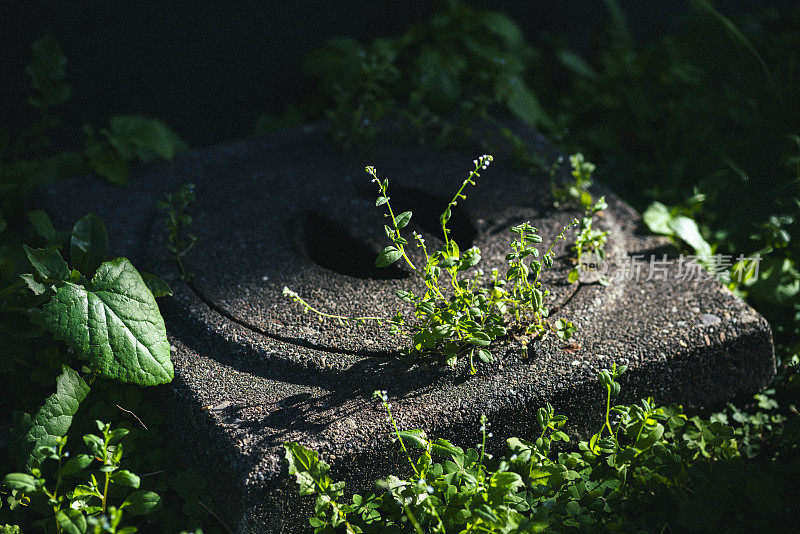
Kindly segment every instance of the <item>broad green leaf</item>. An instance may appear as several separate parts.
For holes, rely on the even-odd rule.
[[[660,440],[664,433],[665,428],[660,424],[650,429],[635,442],[635,447],[641,451],[645,450],[651,447],[656,441]]]
[[[556,487],[562,483],[564,479],[565,468],[561,465],[547,464],[539,466],[532,466],[529,472],[529,485],[548,485],[552,487]]]
[[[58,41],[50,35],[46,35],[33,43],[32,48],[32,62],[26,66],[25,71],[32,79],[32,83],[33,87],[40,90],[44,89],[54,81],[62,80],[65,76],[66,58]]]
[[[447,440],[440,438],[432,443],[432,452],[459,457],[459,458],[463,456],[463,449],[454,445]]]
[[[677,236],[694,249],[695,253],[701,257],[707,257],[711,255],[711,250],[710,246],[701,235],[696,222],[691,218],[684,216],[678,216],[669,221],[669,227]]]
[[[65,510],[59,510],[56,514],[55,518],[59,528],[59,531],[66,534],[84,534],[87,530],[87,523],[86,518],[82,512],[74,509],[69,508]]]
[[[176,133],[160,120],[139,115],[121,115],[112,117],[110,121],[111,131],[107,136],[111,145],[115,147],[122,157],[128,159],[136,158],[141,161],[147,161],[157,156],[168,160],[173,158],[176,153],[187,147]]]
[[[27,246],[28,245],[22,245],[29,261],[39,276],[44,279],[53,281],[58,280],[66,280],[70,275],[70,270],[58,251],[47,249],[34,249]]]
[[[520,475],[513,472],[508,471],[504,472],[497,472],[492,475],[490,481],[490,485],[498,488],[507,493],[516,493],[516,491],[525,485]]]
[[[123,185],[127,183],[130,177],[130,168],[129,163],[114,150],[100,143],[90,144],[87,140],[87,145],[86,154],[89,167],[93,170],[100,176],[112,183],[119,185]]]
[[[477,332],[465,340],[472,345],[481,346],[488,346],[491,342],[491,338],[486,333],[482,332]]]
[[[37,234],[44,239],[48,245],[52,245],[54,243],[56,232],[48,215],[43,210],[36,210],[27,213],[27,217]]]
[[[22,420],[13,430],[11,441],[15,446],[11,449],[16,452],[16,463],[20,466],[29,467],[41,459],[40,447],[58,445],[58,439],[66,434],[71,424],[73,417],[82,401],[89,391],[89,387],[77,372],[66,366],[62,366],[62,374],[56,379],[56,392],[47,398],[42,406],[33,417],[24,416]]]
[[[392,264],[402,257],[402,252],[394,246],[387,246],[378,256],[375,261],[375,265],[380,268],[388,266]]]
[[[61,469],[61,476],[68,476],[79,472],[88,467],[93,460],[92,456],[85,454],[81,454],[68,460]]]
[[[107,245],[107,235],[105,225],[99,218],[92,214],[88,214],[76,222],[72,231],[70,247],[70,254],[72,266],[86,276],[91,277],[105,257]]]
[[[152,513],[161,507],[161,497],[156,493],[151,491],[139,490],[129,495],[120,507],[124,507],[126,511],[135,515],[147,515]]]
[[[104,377],[140,385],[155,385],[170,382],[174,376],[164,322],[152,294],[134,267],[123,257],[101,264],[88,286],[82,286],[67,282],[60,286],[51,300],[44,305],[38,316],[38,322],[77,351],[80,358],[87,360],[92,368]]]
[[[399,436],[407,446],[410,445],[423,450],[427,449],[428,443],[427,437],[424,431],[417,429],[413,430],[403,431],[399,431]]]
[[[294,475],[299,488],[299,495],[312,495],[317,489],[316,482],[322,483],[327,480],[328,484],[330,481],[326,475],[329,465],[320,459],[317,452],[306,448],[296,443],[285,443],[286,456],[289,466],[289,476]]]
[[[127,470],[120,470],[111,474],[110,477],[111,482],[122,486],[126,486],[134,488],[138,488],[140,484],[140,477],[133,473]]]
[[[652,232],[664,235],[671,235],[674,233],[668,225],[672,218],[670,211],[665,205],[659,202],[652,202],[645,211],[642,216],[645,223]]]
[[[12,490],[16,490],[25,493],[30,493],[36,490],[35,479],[33,476],[23,473],[11,473],[3,477],[2,484]]]

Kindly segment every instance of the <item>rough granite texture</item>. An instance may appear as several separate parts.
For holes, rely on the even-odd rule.
[[[704,406],[765,385],[775,371],[770,328],[761,316],[713,279],[677,280],[678,264],[671,260],[667,279],[642,279],[612,283],[609,287],[565,283],[571,265],[566,244],[559,242],[555,267],[545,275],[553,316],[571,319],[579,329],[569,344],[552,338],[530,344],[526,354],[510,343],[494,348],[496,360],[471,377],[463,361],[454,371],[433,362],[411,365],[392,357],[405,341],[374,325],[322,323],[280,294],[287,285],[319,309],[342,314],[391,316],[400,304],[393,291],[420,287],[404,266],[378,271],[371,262],[386,242],[381,209],[374,206],[377,189],[362,169],[369,163],[388,179],[394,209],[415,211],[409,229],[419,231],[430,244],[438,242],[438,215],[470,169],[476,151],[439,152],[406,143],[400,135],[388,136],[370,156],[346,157],[331,146],[323,123],[181,155],[172,162],[138,168],[129,187],[121,189],[87,178],[61,183],[44,193],[42,201],[63,229],[90,208],[107,222],[113,253],[130,257],[136,266],[165,277],[175,294],[160,301],[172,344],[176,378],[164,392],[165,408],[188,455],[183,460],[199,467],[228,502],[219,503],[216,511],[242,532],[292,531],[303,528],[313,499],[296,497],[296,486],[288,477],[281,443],[292,440],[317,449],[332,466],[332,476],[347,478],[347,491],[369,491],[374,480],[404,467],[381,405],[370,397],[375,389],[388,390],[399,427],[420,428],[466,446],[477,443],[480,414],[487,414],[497,437],[489,445],[499,453],[505,448],[499,437],[530,436],[537,432],[534,411],[547,401],[569,417],[568,431],[584,436],[598,425],[603,398],[595,374],[614,363],[630,366],[622,380],[624,401],[651,395],[659,402]],[[529,220],[540,230],[547,245],[579,211],[553,211],[548,181],[514,171],[509,156],[495,155],[495,161],[458,206],[452,219],[453,235],[463,249],[474,244],[483,250],[482,269],[503,268],[512,225]],[[194,278],[185,285],[164,250],[163,221],[153,207],[162,194],[190,181],[198,184],[191,231],[200,239],[185,261]],[[661,254],[662,240],[642,235],[639,215],[610,192],[599,188],[593,192],[607,194],[609,205],[598,225],[608,231],[609,275],[617,273],[631,256]],[[530,145],[550,158],[556,155],[543,139],[528,132]]]

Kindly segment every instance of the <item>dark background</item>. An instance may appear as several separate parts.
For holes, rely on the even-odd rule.
[[[65,120],[65,125],[55,137],[57,147],[76,143],[82,123],[104,126],[112,114],[139,113],[163,119],[191,144],[197,146],[250,135],[258,115],[282,113],[288,103],[300,101],[314,90],[301,74],[302,57],[334,36],[347,35],[366,42],[374,37],[399,35],[409,25],[426,19],[442,5],[432,1],[302,0],[287,2],[244,1],[203,3],[122,1],[118,2],[13,2],[5,1],[0,9],[0,76],[0,122],[15,132],[30,122],[31,111],[24,103],[30,87],[24,68],[30,57],[31,43],[49,32],[62,44],[67,59],[67,82],[73,89],[72,99],[56,110]],[[582,53],[591,47],[591,36],[605,13],[602,0],[577,0],[568,2],[536,1],[468,2],[472,5],[504,11],[519,24],[532,44],[548,33],[562,34]],[[682,1],[626,1],[621,2],[638,40],[646,40],[679,23],[688,6]],[[722,13],[753,9],[758,2],[716,0],[715,4]]]

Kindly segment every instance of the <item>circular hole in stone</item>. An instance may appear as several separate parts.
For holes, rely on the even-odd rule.
[[[387,280],[408,278],[408,274],[394,265],[383,268],[375,267],[375,260],[378,253],[365,243],[353,236],[351,232],[343,225],[334,219],[321,213],[308,211],[303,218],[303,239],[305,248],[310,259],[320,266],[331,271],[348,276],[363,279]]]
[[[389,196],[396,214],[409,210],[413,213],[410,228],[417,228],[423,230],[431,235],[441,239],[442,233],[440,222],[440,217],[451,198],[431,193],[419,188],[408,186],[390,184]],[[456,242],[462,250],[472,247],[477,236],[477,231],[469,217],[460,206],[457,205],[451,209],[451,218],[448,224],[450,231],[450,238]],[[363,188],[361,191],[362,197],[372,200],[374,196],[373,188]]]

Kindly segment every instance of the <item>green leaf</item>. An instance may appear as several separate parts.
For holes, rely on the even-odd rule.
[[[88,467],[93,460],[92,456],[86,454],[82,454],[68,460],[61,469],[61,476],[69,476],[79,472]]]
[[[673,232],[669,225],[672,218],[670,211],[665,205],[659,202],[652,202],[645,211],[642,216],[645,223],[652,232],[664,235],[672,235]]]
[[[665,428],[660,424],[650,429],[637,440],[635,444],[636,448],[643,451],[651,447],[656,441],[660,440],[664,433]]]
[[[463,449],[454,445],[447,440],[440,438],[432,443],[432,452],[447,455],[458,457],[463,457]]]
[[[286,456],[289,466],[289,476],[294,475],[299,486],[299,495],[310,495],[316,492],[316,481],[322,482],[327,478],[326,474],[330,466],[320,459],[317,452],[306,448],[296,443],[285,443]]]
[[[93,369],[105,377],[139,385],[155,385],[170,382],[174,376],[164,322],[153,296],[134,267],[124,258],[117,258],[100,266],[88,287],[66,282],[59,287],[52,299],[43,306],[36,319],[41,325],[75,349],[81,358],[88,361]]]
[[[6,486],[10,489],[20,491],[24,493],[31,493],[36,490],[35,479],[33,476],[23,473],[10,473],[3,478],[2,484]]]
[[[29,289],[37,296],[44,294],[48,289],[49,286],[46,284],[38,282],[36,278],[33,274],[21,274],[20,277],[26,284]]]
[[[88,214],[76,222],[72,231],[70,247],[70,255],[72,266],[88,277],[92,276],[105,257],[107,245],[107,235],[105,225],[99,218],[92,214]]]
[[[766,79],[770,86],[774,86],[774,81],[767,65],[762,57],[753,45],[729,19],[717,11],[711,3],[706,0],[691,0],[692,8],[699,13],[703,13],[709,16],[723,27],[733,42],[744,48],[759,65],[764,73]]]
[[[11,441],[15,446],[11,450],[16,450],[16,461],[19,466],[31,467],[34,463],[42,458],[39,448],[46,446],[57,446],[59,438],[67,433],[73,417],[82,401],[89,392],[89,387],[77,372],[66,366],[62,366],[62,374],[56,379],[56,392],[47,398],[42,406],[33,417],[23,417],[22,421],[13,430]]]
[[[668,223],[671,230],[686,243],[693,248],[696,254],[701,257],[707,257],[711,255],[711,247],[701,235],[696,222],[691,218],[684,216],[677,216]]]
[[[56,232],[48,215],[43,210],[36,210],[27,213],[27,217],[37,234],[44,239],[48,245],[53,245],[54,243]]]
[[[396,216],[396,222],[397,228],[402,228],[406,226],[409,222],[412,216],[412,211],[406,211]]]
[[[403,254],[400,250],[393,246],[387,246],[378,256],[375,261],[375,265],[380,268],[389,266],[401,258]]]
[[[501,38],[509,45],[520,45],[524,43],[524,37],[521,31],[514,21],[506,15],[502,13],[493,11],[487,11],[481,14],[480,20],[487,30]]]
[[[535,127],[542,126],[549,128],[554,125],[541,106],[535,94],[531,92],[522,80],[519,77],[515,76],[508,80],[506,88],[505,102],[509,110],[518,118]]]
[[[152,513],[159,509],[161,505],[161,497],[156,493],[151,491],[139,490],[129,495],[120,507],[124,507],[126,511],[135,515],[147,515]]]
[[[139,272],[143,280],[155,298],[158,298],[166,296],[172,296],[172,291],[168,284],[161,278],[156,275],[145,272]]]
[[[173,158],[176,153],[187,147],[176,133],[160,120],[139,115],[119,115],[110,118],[111,132],[108,136],[110,144],[116,148],[123,157],[131,155],[140,161],[147,161],[157,157],[169,160]]]
[[[39,276],[46,280],[64,280],[70,277],[70,270],[58,251],[47,249],[33,249],[24,244],[23,247],[29,261]]]
[[[93,129],[87,126],[84,130],[87,136],[85,143],[85,155],[88,166],[100,176],[112,183],[119,185],[123,185],[128,182],[130,175],[130,167],[128,161],[119,154],[119,152],[98,139]]]
[[[491,341],[489,335],[483,332],[477,332],[465,340],[469,343],[478,346],[486,346],[490,345]]]
[[[568,282],[571,284],[577,282],[579,278],[579,272],[578,268],[572,268],[568,274]]]
[[[645,211],[643,215],[643,219],[649,229],[655,233],[671,236],[676,236],[690,246],[699,257],[707,257],[711,255],[711,247],[705,240],[700,233],[697,223],[692,219],[686,216],[680,215],[673,215],[670,211],[664,204],[657,202],[652,202]]]
[[[56,514],[55,518],[61,532],[67,534],[84,534],[87,530],[87,523],[86,518],[81,511],[69,508],[71,509],[59,510]]]
[[[419,429],[403,431],[398,432],[400,438],[406,445],[410,444],[417,448],[425,450],[428,445],[428,440],[424,431]]]
[[[452,212],[449,206],[445,210],[440,217],[440,224],[442,225],[446,225],[449,221],[452,215]]]
[[[490,485],[498,488],[507,493],[516,493],[517,490],[524,486],[524,482],[519,474],[507,471],[505,472],[497,472],[493,474],[490,480]]]
[[[140,477],[131,472],[127,470],[118,470],[110,475],[110,481],[115,484],[134,488],[138,488],[140,484]]]
[[[595,81],[598,77],[597,72],[579,55],[571,50],[563,49],[557,54],[562,65],[576,74]]]

